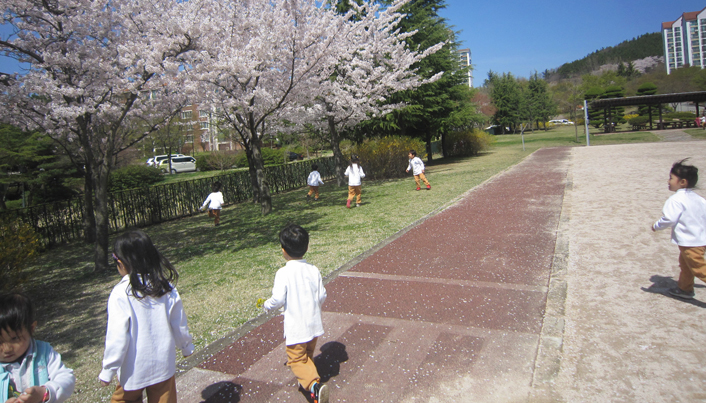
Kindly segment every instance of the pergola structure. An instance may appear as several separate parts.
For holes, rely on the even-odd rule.
[[[649,115],[650,129],[652,129],[652,105],[658,105],[659,117],[659,130],[664,128],[661,105],[667,103],[693,102],[696,106],[696,116],[699,117],[699,103],[706,103],[706,91],[698,91],[694,92],[667,94],[649,95],[618,98],[600,99],[594,100],[589,103],[590,107],[595,109],[604,108],[608,108],[609,113],[611,107],[622,106],[647,105],[649,109]],[[608,125],[605,123],[606,131],[608,130]],[[607,124],[607,117],[604,115]]]

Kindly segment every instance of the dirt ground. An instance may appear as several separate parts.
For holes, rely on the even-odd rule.
[[[560,368],[552,384],[553,400],[573,402],[690,402],[706,400],[703,384],[706,379],[703,363],[706,359],[704,321],[706,302],[706,286],[697,280],[696,300],[687,302],[664,295],[665,290],[676,285],[678,248],[670,240],[670,231],[652,232],[649,227],[660,217],[663,204],[672,193],[666,186],[671,164],[688,156],[693,165],[701,168],[702,181],[706,181],[706,142],[690,141],[646,144],[573,148],[562,214],[570,219],[564,234],[569,243],[566,276],[565,326]],[[697,187],[697,193],[706,196],[706,191]]]

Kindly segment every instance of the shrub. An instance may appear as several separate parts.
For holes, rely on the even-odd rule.
[[[696,114],[692,112],[671,112],[669,113],[663,114],[664,119],[667,120],[672,120],[676,119],[683,120],[693,120],[696,118]],[[653,118],[655,116],[654,112],[653,114]]]
[[[629,123],[631,119],[640,116],[637,114],[626,114],[625,116],[624,114],[624,119]]]
[[[285,154],[283,149],[274,149],[263,147],[261,150],[262,158],[263,156],[264,165],[281,165],[285,163],[285,159],[284,158]],[[237,154],[235,160],[237,167],[248,167],[248,163],[246,153],[243,151]]]
[[[410,150],[415,150],[418,157],[424,159],[426,155],[424,142],[420,140],[407,137],[397,136],[391,136],[378,139],[368,140],[362,144],[344,148],[342,149],[348,158],[352,154],[356,154],[360,157],[362,166],[366,174],[366,179],[384,179],[404,177],[406,173],[405,171],[409,163],[408,155]]]
[[[149,166],[139,165],[133,165],[118,169],[112,172],[109,178],[109,191],[117,191],[136,188],[153,185],[163,180],[163,178],[159,170]]]
[[[224,170],[242,166],[247,166],[247,162],[246,159],[243,165],[239,164],[241,153],[244,161],[246,154],[242,151],[215,151],[197,157],[196,166],[199,171]]]
[[[636,116],[629,119],[628,118],[628,123],[633,126],[647,124],[649,120],[649,117],[645,116]]]
[[[15,289],[27,280],[29,274],[25,272],[25,268],[38,251],[39,247],[39,241],[37,235],[29,224],[25,224],[5,216],[0,219],[0,291],[9,291]]]
[[[495,138],[484,131],[476,129],[472,130],[468,130],[452,132],[446,135],[445,138],[446,143],[444,148],[446,156],[452,157],[463,156],[471,156],[476,155],[480,152],[489,149],[492,145]]]

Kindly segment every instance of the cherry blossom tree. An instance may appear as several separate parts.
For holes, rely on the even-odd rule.
[[[30,66],[27,70],[1,80],[5,85],[0,85],[0,119],[26,129],[38,129],[45,132],[84,163],[94,192],[95,226],[95,270],[108,269],[108,234],[109,226],[107,182],[117,154],[159,128],[183,105],[182,79],[185,75],[179,59],[195,49],[195,25],[204,21],[196,15],[200,9],[197,0],[182,2],[167,0],[88,1],[82,0],[0,0],[3,12],[2,23],[12,27],[12,32],[0,37],[0,52]]]
[[[262,214],[267,214],[272,211],[271,197],[264,173],[264,165],[261,153],[262,140],[268,136],[268,131],[276,130],[284,119],[295,119],[301,105],[311,104],[318,84],[317,76],[330,75],[338,57],[340,40],[350,29],[345,18],[322,7],[314,0],[234,0],[214,1],[210,5],[211,20],[201,40],[205,48],[192,63],[190,73],[193,79],[201,83],[200,99],[213,107],[222,122],[227,122],[240,137],[245,146],[256,202],[260,202]]]
[[[399,13],[400,8],[411,0],[396,0],[388,7],[383,7],[375,0],[359,4],[350,2],[351,11],[355,17],[351,28],[344,41],[339,44],[339,56],[332,74],[320,76],[319,93],[315,99],[324,115],[336,164],[337,181],[339,186],[345,183],[344,174],[346,163],[340,150],[341,131],[351,128],[362,121],[389,113],[404,105],[399,103],[385,103],[390,94],[415,88],[423,84],[436,81],[444,74],[441,71],[428,79],[422,79],[411,66],[442,48],[443,42],[430,47],[422,52],[411,51],[404,40],[417,32],[400,33],[397,26],[404,15]]]

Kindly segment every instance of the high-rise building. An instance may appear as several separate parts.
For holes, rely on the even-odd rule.
[[[669,75],[674,69],[686,66],[696,66],[702,68],[706,65],[706,7],[703,10],[683,13],[677,20],[669,22],[662,22],[662,29],[663,43],[665,58],[665,66]]]
[[[473,79],[471,65],[471,52],[469,48],[465,49],[461,49],[456,52],[458,52],[459,60],[462,66],[467,66],[469,67],[467,75],[468,75],[468,83],[469,87],[473,87]]]

